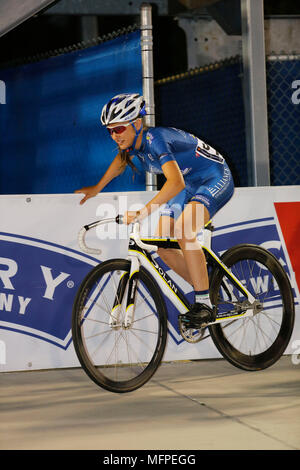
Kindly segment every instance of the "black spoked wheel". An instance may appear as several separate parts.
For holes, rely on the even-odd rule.
[[[92,270],[83,281],[79,289],[73,306],[72,327],[73,340],[76,353],[83,368],[90,378],[99,386],[112,392],[130,392],[144,385],[152,376],[160,364],[165,349],[167,334],[167,316],[165,304],[158,288],[152,277],[142,267],[137,278],[137,285],[135,301],[134,319],[130,326],[125,324],[126,303],[128,286],[128,273],[130,269],[130,262],[123,259],[116,259],[104,262]],[[120,290],[120,281],[123,282],[123,301],[119,307],[115,308],[114,300],[118,297]]]
[[[224,358],[237,367],[247,370],[259,370],[267,368],[276,362],[283,354],[289,342],[293,330],[294,320],[294,304],[291,286],[285,271],[275,256],[268,251],[258,246],[252,245],[239,245],[227,251],[222,258],[223,262],[257,300],[255,310],[245,308],[247,299],[243,295],[224,274],[218,267],[213,274],[211,280],[211,299],[213,304],[217,306],[217,323],[209,327],[211,336],[217,348]],[[242,313],[241,317],[234,319],[233,314],[238,312]],[[253,312],[253,316],[246,315]],[[220,321],[222,317],[227,321]]]

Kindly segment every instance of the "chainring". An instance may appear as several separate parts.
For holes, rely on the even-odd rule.
[[[178,321],[179,329],[180,333],[184,340],[190,343],[197,343],[203,339],[206,327],[201,328],[197,329],[186,327],[180,319]]]

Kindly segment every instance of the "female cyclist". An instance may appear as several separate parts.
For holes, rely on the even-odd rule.
[[[156,235],[160,237],[173,237],[177,239],[181,249],[159,249],[158,253],[165,263],[193,286],[195,293],[195,302],[189,312],[181,317],[187,327],[195,328],[204,327],[208,322],[216,320],[209,298],[209,283],[205,257],[197,237],[202,228],[233,195],[234,187],[231,173],[223,157],[213,148],[198,138],[184,131],[173,128],[156,127],[144,128],[142,119],[145,114],[145,102],[142,96],[135,94],[121,94],[112,98],[102,109],[101,122],[108,130],[111,137],[118,145],[119,152],[97,185],[83,188],[74,192],[85,194],[81,204],[98,193],[114,178],[122,173],[127,164],[133,167],[132,158],[137,156],[146,171],[153,173],[163,173],[166,180],[159,192],[149,201],[141,211],[129,211],[124,214],[124,223],[129,224],[137,219],[141,220],[149,215],[161,205],[166,204],[160,214]]]

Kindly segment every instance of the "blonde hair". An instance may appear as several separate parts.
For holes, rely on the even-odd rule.
[[[123,150],[119,149],[119,151],[121,159],[122,166],[125,170],[126,165],[129,165],[133,172],[133,178],[134,176],[134,172],[138,172],[137,168],[136,167],[132,162],[130,158],[130,151],[126,150]],[[144,119],[142,119],[143,132],[146,132],[148,129],[148,125],[147,127],[144,123]]]

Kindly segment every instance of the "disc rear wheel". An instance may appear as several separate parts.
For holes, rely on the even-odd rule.
[[[266,368],[275,363],[283,354],[289,342],[293,330],[294,320],[294,307],[293,296],[289,280],[282,266],[272,253],[260,247],[253,245],[239,245],[227,251],[223,256],[222,261],[256,299],[254,308],[247,308],[247,297],[241,293],[220,268],[215,271],[211,280],[211,299],[213,304],[217,306],[217,319],[226,318],[228,320],[209,326],[211,336],[217,348],[224,358],[236,366],[246,370],[258,370]],[[241,313],[239,318],[233,317],[237,313]],[[246,315],[253,312],[252,316]]]

